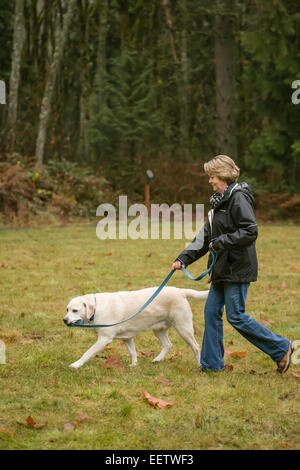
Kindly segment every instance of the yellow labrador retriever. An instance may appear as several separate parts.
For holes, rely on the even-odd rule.
[[[141,313],[129,320],[116,326],[95,329],[98,335],[96,343],[84,353],[80,359],[70,365],[71,368],[77,369],[100,352],[115,339],[124,340],[132,360],[131,366],[137,366],[137,354],[133,339],[136,335],[152,329],[157,338],[161,341],[162,349],[158,356],[154,358],[152,362],[158,362],[164,359],[172,345],[168,337],[168,329],[173,326],[179,334],[193,350],[197,364],[200,365],[200,348],[194,337],[193,316],[187,297],[203,300],[207,298],[208,291],[198,291],[191,289],[182,289],[174,287],[165,287],[159,294]],[[120,322],[134,313],[150,298],[157,288],[147,288],[135,291],[89,294],[71,299],[67,307],[67,313],[63,320],[68,326],[80,320],[87,322],[93,317],[91,324],[110,324]]]

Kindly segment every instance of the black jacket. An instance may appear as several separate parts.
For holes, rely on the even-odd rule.
[[[233,183],[219,203],[212,209],[208,212],[208,220],[202,229],[196,237],[178,257],[177,259],[187,266],[197,260],[208,252],[211,240],[213,248],[216,252],[216,262],[211,272],[210,281],[214,283],[223,282],[231,282],[244,283],[256,281],[257,277],[257,258],[256,254],[255,241],[258,235],[257,225],[253,209],[254,199],[251,187],[246,183]],[[213,261],[209,255],[208,266]]]

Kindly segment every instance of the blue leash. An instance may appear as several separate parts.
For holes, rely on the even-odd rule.
[[[170,272],[150,298],[146,302],[143,306],[138,309],[135,313],[131,315],[127,318],[119,322],[111,324],[84,324],[84,320],[79,320],[69,325],[71,327],[99,328],[109,327],[117,325],[125,322],[129,320],[137,315],[141,312],[152,302],[165,286],[168,282],[176,270],[172,269]],[[199,276],[195,278],[182,266],[182,270],[187,277],[191,280],[196,281],[200,280],[210,273],[215,262],[215,256],[214,252],[210,248],[210,252],[212,256],[212,262],[208,269]],[[92,321],[94,317],[96,309],[96,297],[94,294],[95,305],[94,309],[94,313],[88,321]]]

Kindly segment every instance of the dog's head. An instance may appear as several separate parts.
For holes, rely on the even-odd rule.
[[[93,300],[92,296],[86,295],[88,296],[82,296],[74,298],[70,301],[67,307],[67,313],[63,320],[66,325],[69,326],[73,323],[80,321],[85,321],[90,319],[93,315],[95,306]]]

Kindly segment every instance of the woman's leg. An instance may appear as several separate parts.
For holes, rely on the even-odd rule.
[[[224,370],[224,356],[223,333],[223,322],[222,317],[224,309],[224,299],[223,286],[218,287],[214,285],[211,285],[204,311],[205,327],[202,343],[201,356],[200,361],[202,370]]]
[[[280,361],[289,348],[289,340],[279,335],[274,333],[266,327],[262,325],[245,313],[245,305],[249,283],[229,283],[224,285],[224,295],[226,310],[227,321],[242,335],[249,341],[271,357],[276,362]]]

